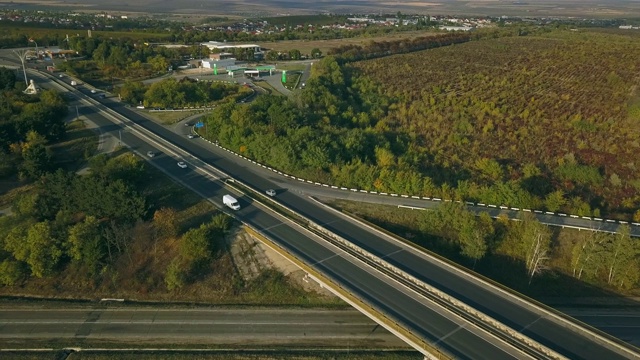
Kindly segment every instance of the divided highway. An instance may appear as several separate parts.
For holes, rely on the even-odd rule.
[[[243,209],[233,213],[245,222],[259,230],[275,242],[324,275],[335,281],[346,291],[361,299],[413,333],[453,357],[463,359],[526,359],[530,357],[500,341],[496,341],[492,336],[443,309],[432,304],[419,295],[393,281],[318,237],[264,208],[247,197],[238,196]],[[117,123],[109,116],[105,116],[97,108],[85,107],[80,111],[105,131],[121,137],[123,142],[139,154],[144,154],[148,151],[160,152],[153,158],[148,160],[155,166],[205,197],[222,206],[221,199],[223,194],[229,193],[218,180],[220,176],[214,177],[210,174],[204,174],[194,169],[193,165],[202,161],[213,160],[207,156],[197,159],[187,155],[177,158],[157,144],[149,144],[147,140]],[[176,164],[178,160],[186,160],[190,166],[186,169],[179,168]],[[195,145],[194,141],[177,137],[178,141],[184,140],[187,145]],[[129,110],[118,104],[109,104],[122,111]]]
[[[483,284],[401,244],[390,240],[329,210],[292,191],[283,191],[277,200],[410,274],[479,310],[565,356],[574,359],[582,358],[615,359],[637,357],[637,353],[619,350],[570,327],[546,313],[525,304]],[[515,352],[485,335],[440,309],[431,309],[417,296],[361,265],[352,263],[350,257],[279,218],[268,214],[244,199],[244,207],[237,215],[260,230],[306,262],[333,279],[339,279],[343,287],[395,319],[413,331],[460,358],[524,358],[523,354]],[[147,119],[117,102],[107,99],[103,103],[162,138],[186,150],[200,160],[213,165],[259,190],[274,188],[274,179],[264,177],[249,163],[230,156],[226,152],[207,146],[200,140],[188,140]],[[214,198],[218,204],[224,191],[218,183],[189,169],[185,171],[174,164],[176,160],[167,156],[155,157],[152,162],[205,196]],[[124,132],[123,141],[140,153],[155,149],[131,133]],[[121,128],[99,114],[88,115],[106,131],[116,131]]]

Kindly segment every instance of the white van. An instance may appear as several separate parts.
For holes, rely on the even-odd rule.
[[[223,198],[223,204],[234,210],[239,210],[240,208],[240,206],[238,202],[233,196],[229,195],[224,195]]]

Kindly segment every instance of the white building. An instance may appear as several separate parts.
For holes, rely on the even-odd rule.
[[[206,46],[211,50],[219,49],[223,52],[228,52],[232,49],[245,49],[250,48],[256,53],[260,53],[261,49],[259,45],[253,44],[231,44],[213,41],[208,41],[210,42],[201,43],[202,46]]]
[[[228,58],[230,59],[216,60],[209,59],[207,60],[202,60],[202,67],[204,68],[213,69],[215,63],[215,65],[218,69],[230,67],[228,66],[234,66],[236,62],[236,58]]]

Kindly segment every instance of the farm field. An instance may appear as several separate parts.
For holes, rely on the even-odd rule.
[[[586,215],[621,211],[632,212],[640,207],[640,160],[637,155],[640,145],[640,95],[636,92],[640,81],[640,45],[637,34],[555,31],[543,35],[489,39],[415,53],[359,62],[351,65],[361,74],[373,80],[394,103],[376,125],[376,129],[405,134],[412,140],[412,151],[425,157],[418,166],[438,183],[444,182],[463,189],[462,197],[533,207],[562,208]],[[486,193],[480,187],[495,184],[517,184],[528,194],[508,196]]]
[[[321,50],[323,54],[327,54],[329,49],[347,45],[363,45],[373,41],[379,42],[402,39],[410,39],[427,36],[430,32],[420,31],[406,31],[408,32],[393,33],[382,36],[349,38],[341,39],[319,40],[292,40],[272,42],[259,42],[260,46],[264,47],[265,49],[284,52],[294,49],[300,50],[302,54],[310,54],[312,49],[317,48]],[[438,34],[434,32],[433,35]]]

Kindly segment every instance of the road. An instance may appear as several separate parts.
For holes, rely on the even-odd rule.
[[[88,307],[43,308],[35,306],[24,306],[0,305],[0,339],[9,340],[51,339],[80,340],[122,340],[135,337],[139,341],[146,344],[163,342],[209,344],[244,344],[248,346],[273,345],[312,346],[357,346],[371,348],[405,348],[406,344],[365,316],[354,310],[282,309],[268,309],[181,308],[161,309],[126,307]],[[640,310],[610,310],[603,314],[602,309],[578,309],[568,308],[566,312],[601,329],[612,328],[618,337],[640,346]]]
[[[447,311],[432,304],[424,298],[387,278],[319,238],[267,210],[247,197],[237,195],[243,209],[233,213],[239,218],[254,227],[325,276],[336,281],[344,290],[361,299],[420,337],[458,358],[465,359],[518,359],[527,358],[524,354],[495,339]],[[201,161],[214,162],[218,159],[205,152],[203,158],[194,158],[187,155],[177,158],[168,152],[148,143],[129,130],[122,130],[122,141],[138,154],[144,154],[148,151],[155,151],[159,154],[148,161],[222,208],[221,198],[223,194],[230,193],[210,175],[204,175],[194,169],[193,164],[205,165]],[[89,117],[106,132],[118,133],[123,127],[114,123],[95,108],[88,107],[83,110],[84,115]],[[150,125],[154,123],[118,103],[106,98],[104,102],[136,118],[139,122]],[[205,150],[198,145],[199,139],[191,140],[160,127],[172,136],[173,140],[185,146]],[[189,163],[189,168],[181,169],[175,163],[182,159]],[[88,89],[80,89],[89,95]]]
[[[590,343],[591,346],[584,346],[586,340],[582,335],[572,331],[545,315],[532,310],[471,278],[455,274],[445,267],[426,256],[419,254],[405,246],[391,241],[330,211],[320,208],[312,201],[292,191],[285,189],[278,197],[278,201],[324,226],[330,230],[425,282],[479,310],[527,336],[570,358],[589,358],[595,354],[603,358],[613,359],[619,356],[600,344]],[[207,145],[202,139],[188,140],[155,123],[144,118],[131,109],[125,107],[121,104],[108,99],[103,103],[121,113],[138,124],[151,130],[160,137],[185,149],[202,161],[211,164],[257,189],[265,190],[276,186],[271,180],[277,175],[273,174],[266,178],[254,171],[256,167],[247,162],[231,156],[226,152]],[[321,249],[301,248],[302,244],[292,237],[276,236],[284,247],[293,246],[292,251],[310,264],[314,264],[309,257],[316,257],[322,253]],[[370,300],[371,295],[386,297],[391,303],[378,303],[377,307],[388,308],[392,302],[397,306],[398,302],[389,298],[382,290],[373,286],[363,292],[353,289],[357,295]],[[333,278],[345,279],[345,273],[335,273],[332,268],[324,268],[323,272]],[[418,331],[429,339],[436,330],[426,332],[424,327]],[[249,213],[242,219],[251,223],[253,214]],[[401,321],[414,320],[417,312],[412,310],[413,315]],[[357,277],[349,276],[354,282],[361,283]],[[322,265],[328,265],[326,260]],[[482,354],[475,354],[475,358]]]
[[[457,275],[429,259],[341,217],[316,205],[293,191],[284,191],[277,199],[318,222],[426,282],[486,313],[570,358],[625,358],[597,343],[590,342],[582,336],[560,325],[550,318],[517,303],[467,277]],[[304,260],[332,278],[341,279],[342,285],[353,293],[385,311],[418,334],[438,343],[460,358],[493,358],[514,356],[503,349],[499,352],[491,345],[482,342],[480,334],[474,334],[465,326],[456,326],[450,317],[427,308],[421,301],[384,281],[368,271],[349,262],[346,256],[334,256],[336,249],[329,249],[320,242],[309,241],[309,237],[251,206],[246,206],[239,214],[243,220],[255,225]],[[143,118],[119,104],[106,99],[108,105],[155,132],[161,137],[181,146],[202,160],[213,164],[258,189],[273,188],[274,183],[254,172],[250,164],[228,156],[227,152],[213,152],[200,140],[187,140]],[[179,171],[174,160],[162,156],[152,160],[168,172],[179,177],[205,196],[213,196],[218,200],[222,192],[217,185],[189,170],[185,172]],[[135,149],[146,151],[150,147],[128,133],[125,142]],[[103,127],[107,129],[115,127],[103,119]],[[240,198],[244,205],[250,205],[250,199]]]
[[[177,308],[163,309],[124,307],[103,307],[81,308],[68,307],[62,308],[42,308],[31,306],[14,307],[0,306],[0,342],[56,339],[68,341],[85,341],[100,340],[123,341],[135,338],[137,342],[145,344],[194,344],[241,345],[249,347],[288,345],[297,346],[347,347],[352,346],[372,348],[408,348],[405,343],[356,310],[278,309]]]

